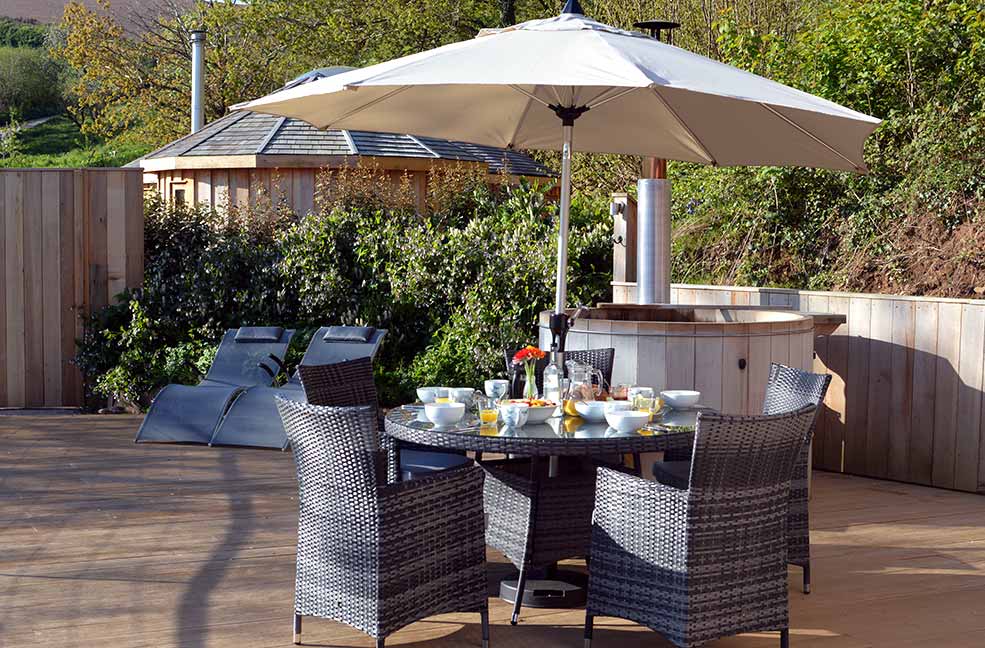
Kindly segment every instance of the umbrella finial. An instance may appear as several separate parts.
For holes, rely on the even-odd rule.
[[[564,6],[562,9],[561,14],[573,14],[584,15],[584,12],[578,0],[567,0]]]

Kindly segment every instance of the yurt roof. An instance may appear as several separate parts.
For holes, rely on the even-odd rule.
[[[176,158],[191,163],[197,158],[203,163],[205,157],[215,158],[215,167],[229,167],[236,163],[227,156],[264,156],[273,167],[277,165],[277,156],[349,156],[435,159],[487,163],[492,174],[505,172],[514,175],[547,177],[555,175],[550,169],[520,152],[493,147],[404,134],[338,130],[320,130],[303,121],[251,112],[235,112],[210,123],[197,132],[181,138],[129,164],[142,167],[148,171],[160,171],[167,167],[166,161]],[[210,168],[210,164],[180,164],[184,167]]]

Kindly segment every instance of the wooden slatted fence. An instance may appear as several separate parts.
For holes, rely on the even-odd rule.
[[[0,407],[48,407],[81,405],[83,393],[81,377],[73,362],[76,339],[81,336],[82,316],[104,305],[125,288],[140,287],[143,273],[143,212],[142,173],[140,169],[12,169],[0,170],[0,316]]]
[[[672,301],[683,304],[739,304],[788,306],[802,311],[845,314],[848,322],[830,334],[815,337],[815,370],[831,372],[833,379],[814,443],[814,466],[825,469],[973,492],[985,492],[985,398],[985,301],[884,295],[823,292],[765,288],[675,285],[672,290]]]

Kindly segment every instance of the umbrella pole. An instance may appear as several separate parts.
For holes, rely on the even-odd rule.
[[[560,209],[558,243],[555,314],[561,314],[565,312],[567,294],[567,281],[566,277],[571,191],[571,163],[573,132],[573,120],[564,120],[562,153],[560,199]]]

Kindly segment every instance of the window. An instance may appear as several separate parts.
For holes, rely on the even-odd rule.
[[[172,197],[174,204],[184,205],[186,200],[186,190],[183,188],[179,189],[175,188],[172,193]]]

